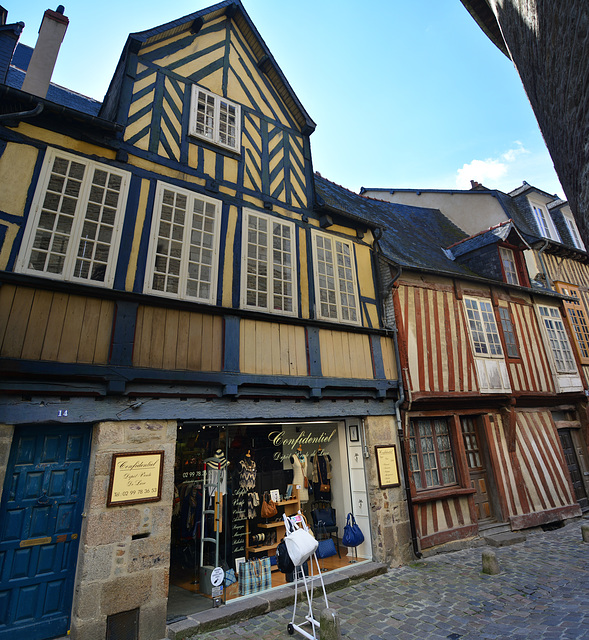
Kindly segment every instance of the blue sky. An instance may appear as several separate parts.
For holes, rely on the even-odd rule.
[[[341,0],[243,0],[244,6],[306,110],[318,126],[311,138],[314,168],[326,178],[357,192],[361,187],[414,188],[470,188],[470,179],[507,192],[525,181],[548,192],[565,197],[521,83],[513,64],[490,42],[458,0],[374,0],[363,3]],[[114,1],[91,2],[76,0],[64,6],[70,21],[52,81],[102,101],[129,32],[146,30],[213,4],[209,2]],[[34,47],[44,9],[57,7],[40,0],[5,0],[9,22],[23,21],[26,25],[20,41]]]

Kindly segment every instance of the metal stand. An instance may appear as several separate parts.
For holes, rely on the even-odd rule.
[[[304,565],[296,566],[294,570],[294,578],[295,596],[293,610],[292,620],[287,626],[288,635],[293,635],[295,631],[299,633],[310,640],[318,640],[319,636],[316,632],[320,626],[320,622],[316,620],[313,614],[313,598],[314,592],[313,585],[315,578],[319,578],[321,585],[326,608],[329,608],[327,597],[320,566],[315,552],[308,560],[311,566],[309,576],[305,576]],[[295,624],[296,612],[298,597],[299,586],[301,582],[304,587],[305,593],[307,599],[308,611],[304,618],[304,621],[299,624]],[[302,517],[302,521],[300,524],[304,530],[308,531],[308,526]],[[310,633],[302,628],[306,625],[310,625]],[[314,574],[313,558],[317,569],[317,575]],[[299,510],[299,515],[302,515]]]

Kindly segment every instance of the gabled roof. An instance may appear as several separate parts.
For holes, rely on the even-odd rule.
[[[529,245],[512,221],[508,220],[458,242],[448,247],[448,250],[454,258],[456,258],[489,245],[509,241],[511,244],[523,246],[529,249]]]
[[[142,44],[151,44],[184,32],[197,34],[204,24],[225,15],[235,21],[255,55],[260,69],[267,75],[290,110],[297,115],[297,119],[305,134],[311,134],[316,126],[300,102],[261,36],[239,0],[225,0],[215,5],[195,12],[178,19],[145,31],[130,34],[125,45],[114,75],[105,97],[100,115],[109,119],[115,119],[129,56],[139,51]]]

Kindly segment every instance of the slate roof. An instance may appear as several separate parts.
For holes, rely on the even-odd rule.
[[[463,277],[480,277],[475,273],[461,265],[447,254],[445,248],[467,238],[467,235],[442,214],[439,210],[387,202],[359,195],[323,178],[319,174],[315,174],[315,188],[318,204],[324,205],[332,212],[366,221],[381,228],[383,233],[379,241],[379,245],[385,258],[399,266]]]
[[[50,102],[93,116],[97,116],[101,106],[101,102],[68,89],[54,83],[50,83],[46,98]],[[12,88],[21,89],[32,54],[33,48],[27,46],[19,43],[16,48],[7,75],[6,84]]]
[[[512,221],[508,220],[458,242],[448,247],[448,251],[456,258],[489,245],[503,241],[507,241],[510,235],[519,239],[523,244],[527,244]]]

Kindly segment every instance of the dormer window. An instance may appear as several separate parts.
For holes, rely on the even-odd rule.
[[[560,238],[557,231],[547,210],[542,204],[530,202],[533,211],[536,223],[541,236],[548,239],[560,242]]]
[[[506,283],[515,285],[519,285],[520,283],[518,276],[516,262],[514,253],[511,249],[504,247],[499,247],[499,251]]]
[[[190,135],[207,140],[215,144],[236,152],[240,152],[240,139],[241,119],[240,106],[224,98],[195,85],[192,91],[192,100],[189,131]]]
[[[585,251],[585,246],[581,238],[575,221],[573,217],[563,212],[563,216],[567,229],[569,232],[572,241],[575,247],[580,250]]]

